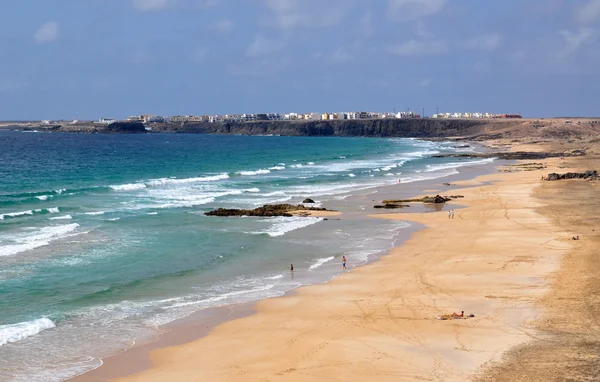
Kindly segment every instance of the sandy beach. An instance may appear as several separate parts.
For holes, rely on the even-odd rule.
[[[457,183],[465,188],[456,191],[465,197],[450,202],[456,216],[450,218],[445,211],[412,214],[409,208],[375,216],[381,218],[406,220],[426,225],[406,242],[378,261],[352,270],[326,284],[304,287],[287,296],[260,301],[254,307],[257,313],[219,324],[205,336],[188,343],[154,349],[149,353],[150,362],[138,359],[140,371],[117,381],[246,381],[250,380],[315,381],[357,381],[560,380],[574,371],[570,368],[582,366],[582,375],[592,374],[598,355],[598,300],[585,292],[586,288],[599,289],[593,248],[597,248],[598,236],[585,218],[593,216],[594,209],[581,207],[596,193],[597,183],[584,180],[542,181],[541,176],[549,173],[591,169],[598,163],[595,155],[580,158],[546,159],[541,167],[499,165],[497,173]],[[105,380],[112,372],[100,369],[75,379],[83,381]],[[443,320],[437,318],[460,311],[475,317]],[[561,357],[553,351],[557,346],[565,351]],[[513,150],[532,147],[513,145]]]

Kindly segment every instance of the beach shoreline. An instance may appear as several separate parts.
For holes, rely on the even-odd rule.
[[[214,327],[225,322],[256,313],[255,306],[261,300],[237,304],[214,307],[199,311],[160,327],[154,337],[145,339],[120,352],[102,359],[102,364],[94,369],[69,379],[69,381],[102,381],[122,377],[143,371],[151,366],[149,355],[153,350],[188,343],[201,338],[208,334]],[[462,188],[455,182],[474,178],[474,177],[496,171],[494,163],[458,167],[458,173],[444,177],[401,184],[400,189],[397,184],[378,187],[370,191],[349,197],[353,206],[363,205],[367,208],[372,208],[378,201],[392,196],[409,197],[417,193],[424,193],[430,195],[452,193]],[[333,220],[362,218],[379,219],[380,214],[390,213],[389,210],[374,210],[370,211],[357,211],[300,211],[304,214],[308,212],[310,216]],[[444,205],[411,204],[410,211],[424,213],[439,211]],[[422,225],[413,224],[413,226],[401,231],[401,242],[405,241],[416,231],[423,229]],[[349,264],[349,269],[365,266],[377,261],[383,256],[389,256],[391,249],[384,253],[370,258],[365,264]],[[297,293],[298,287],[285,293],[282,297],[286,297]],[[473,144],[481,150],[486,149],[479,144]],[[319,283],[310,285],[325,285]]]
[[[246,314],[223,321],[170,345],[154,344],[146,355],[146,363],[129,358],[138,367],[126,371],[107,365],[73,379],[77,381],[116,380],[162,380],[175,376],[180,380],[244,380],[248,377],[290,380],[325,379],[325,375],[341,375],[343,380],[359,380],[381,374],[380,380],[413,380],[456,380],[468,377],[487,377],[489,367],[501,367],[504,354],[520,346],[526,346],[540,331],[534,324],[547,310],[537,302],[550,291],[550,282],[572,245],[568,231],[563,231],[535,210],[541,207],[534,192],[539,185],[539,175],[566,167],[557,159],[547,159],[542,170],[524,171],[500,164],[500,172],[452,183],[464,188],[465,199],[457,202],[456,218],[452,221],[443,211],[407,213],[406,211],[372,215],[377,218],[406,219],[426,226],[388,255],[324,284],[301,287],[282,297],[263,300],[247,306]],[[450,244],[442,251],[433,249],[433,244],[445,241],[439,234],[458,221],[475,225],[460,234],[472,236],[474,231],[483,236],[474,241],[488,240],[484,247],[489,252],[508,243],[489,233],[501,231],[528,249],[507,258],[499,253],[471,258],[474,243],[465,251],[465,245]],[[461,310],[476,315],[466,320],[437,321],[435,317]],[[409,274],[408,281],[403,281],[402,293],[388,280]],[[446,266],[433,273],[437,263],[432,259],[423,260],[423,249]],[[226,350],[233,345],[249,349],[234,355]],[[264,343],[258,340],[270,329],[275,333]],[[484,217],[471,220],[464,218],[477,213]],[[403,295],[400,301],[389,296],[399,293]],[[453,232],[455,241],[461,242],[459,232]],[[219,360],[219,356],[233,356],[233,360]],[[490,222],[501,225],[490,231]],[[496,281],[495,289],[489,286],[490,279]],[[504,220],[515,226],[509,231]],[[339,310],[333,314],[327,303]],[[334,328],[321,331],[319,325]],[[478,276],[472,277],[475,264]],[[357,348],[359,341],[367,350]],[[372,366],[366,361],[382,362]],[[316,375],[305,371],[320,370]],[[359,322],[350,326],[347,320]],[[364,366],[357,370],[355,364]],[[518,207],[506,207],[511,203]]]

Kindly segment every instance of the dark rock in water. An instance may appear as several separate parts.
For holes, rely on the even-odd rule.
[[[595,180],[600,178],[596,170],[588,170],[582,173],[574,173],[570,172],[562,174],[555,173],[551,173],[543,179],[549,181],[569,179],[586,179]]]
[[[145,133],[147,132],[142,122],[113,122],[106,127],[106,132],[119,133]]]
[[[393,209],[409,207],[411,206],[404,204],[389,203],[387,203],[383,205],[375,205],[374,208],[379,209]]]
[[[434,197],[424,197],[423,199],[423,203],[435,203],[437,204],[444,203],[451,200],[450,198],[439,196],[441,195],[437,195]]]
[[[310,204],[315,203],[315,201],[309,198],[305,198],[307,199],[304,199],[302,203]]]
[[[332,211],[325,208],[310,207],[306,207],[302,205],[278,204],[274,205],[265,205],[251,210],[243,209],[226,209],[222,208],[204,213],[208,216],[252,216],[269,217],[282,216],[289,217],[294,216],[289,212],[300,211]]]
[[[444,186],[451,186],[451,184],[449,183],[443,183]]]

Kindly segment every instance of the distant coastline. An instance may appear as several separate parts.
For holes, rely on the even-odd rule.
[[[599,123],[597,118],[512,119],[481,119],[388,118],[384,119],[342,120],[286,121],[219,122],[153,123],[129,122],[116,122],[108,125],[91,122],[58,122],[51,124],[43,124],[39,122],[0,122],[0,129],[9,130],[47,132],[82,133],[94,134],[99,133],[172,133],[293,136],[382,137],[442,138],[455,137],[463,137],[471,139],[492,139],[527,136],[550,137],[563,137],[584,136],[589,134],[589,128]]]

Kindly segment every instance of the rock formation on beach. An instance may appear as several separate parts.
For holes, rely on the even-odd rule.
[[[265,205],[251,210],[245,209],[228,209],[220,208],[204,213],[208,216],[223,216],[227,217],[232,216],[249,216],[272,217],[280,216],[289,217],[295,216],[290,212],[301,211],[332,211],[325,208],[310,207],[306,207],[302,205],[280,204],[273,205]]]
[[[420,203],[425,203],[442,204],[454,199],[462,198],[465,197],[461,195],[443,196],[437,195],[432,197],[426,196],[422,198],[411,199],[393,200],[382,200],[383,205],[375,205],[374,208],[381,209],[393,209],[410,207],[411,206],[403,203],[415,202]]]
[[[543,179],[545,180],[550,181],[569,179],[582,179],[595,180],[600,179],[597,170],[588,170],[582,173],[578,173],[570,172],[562,174],[556,173],[551,173]]]

